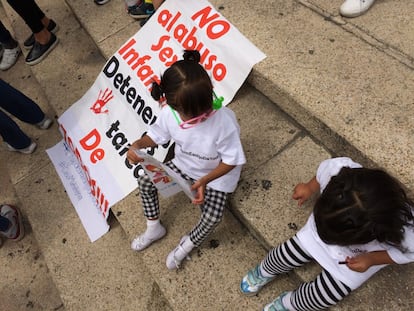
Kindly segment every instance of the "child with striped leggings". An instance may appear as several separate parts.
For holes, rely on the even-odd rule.
[[[265,285],[274,279],[277,275],[282,274],[313,260],[319,263],[323,271],[311,282],[302,283],[297,289],[283,293],[273,301],[264,307],[264,310],[277,311],[294,310],[298,311],[321,310],[333,306],[360,286],[373,275],[388,264],[404,264],[414,261],[414,250],[413,201],[409,199],[399,182],[382,170],[362,168],[359,164],[346,157],[325,160],[320,164],[316,176],[306,183],[299,183],[294,190],[293,197],[300,205],[318,191],[322,192],[315,204],[313,212],[305,225],[295,236],[271,250],[263,261],[245,275],[240,283],[240,291],[247,295],[254,295]]]
[[[162,109],[156,121],[144,136],[133,143],[127,154],[130,163],[137,163],[143,161],[134,150],[165,144],[171,140],[175,142],[175,157],[165,164],[192,184],[192,188],[196,193],[196,197],[192,202],[200,207],[201,213],[200,219],[190,232],[184,235],[175,249],[171,251],[166,260],[167,268],[171,270],[179,268],[182,261],[193,249],[201,244],[221,221],[228,194],[234,191],[238,183],[242,165],[246,162],[240,139],[239,127],[233,112],[225,106],[221,108],[213,102],[213,86],[206,70],[199,64],[200,56],[199,51],[185,51],[183,60],[177,61],[162,74],[160,85],[154,82],[151,94],[154,99],[159,100],[165,97],[167,103]],[[138,179],[138,187],[147,223],[147,230],[135,238],[131,244],[132,250],[141,251],[165,235],[166,231],[159,218],[160,213],[157,190],[148,176],[144,175]]]

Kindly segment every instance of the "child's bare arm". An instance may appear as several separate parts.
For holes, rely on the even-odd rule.
[[[320,186],[318,182],[314,176],[311,180],[306,183],[299,183],[299,184],[295,186],[292,197],[293,199],[298,201],[298,205],[300,206],[314,194],[320,190]]]
[[[370,252],[359,255],[355,257],[348,257],[346,260],[346,265],[352,270],[358,272],[364,272],[372,266],[376,265],[391,264],[395,263],[386,251],[376,251],[374,252]]]
[[[198,180],[192,185],[192,189],[197,191],[197,198],[192,202],[195,204],[202,204],[204,201],[204,193],[206,185],[210,182],[226,174],[232,170],[235,166],[233,165],[229,165],[222,162],[220,162],[218,166],[208,174],[204,176]]]

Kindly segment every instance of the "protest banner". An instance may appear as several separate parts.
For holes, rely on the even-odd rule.
[[[200,52],[201,58],[200,62],[210,75],[216,95],[224,98],[223,106],[230,102],[246,78],[254,64],[262,60],[266,56],[248,40],[206,0],[170,0],[164,2],[143,28],[125,42],[107,62],[94,83],[84,96],[66,111],[62,115],[58,120],[65,144],[74,154],[87,180],[87,186],[99,209],[103,218],[107,218],[110,207],[126,196],[137,187],[136,178],[143,173],[141,165],[130,165],[125,156],[131,143],[145,134],[149,126],[155,122],[161,108],[159,104],[150,97],[150,89],[153,81],[159,82],[161,74],[174,62],[181,59],[184,51],[196,49]],[[149,154],[161,162],[165,158],[171,143],[146,150]],[[61,169],[56,164],[57,160],[52,153],[49,155],[57,170]]]

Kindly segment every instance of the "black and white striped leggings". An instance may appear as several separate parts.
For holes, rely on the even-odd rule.
[[[293,291],[290,297],[290,301],[293,308],[298,311],[307,311],[320,310],[331,307],[350,294],[351,290],[347,285],[336,279],[327,271],[323,270],[313,281],[301,284],[297,289]],[[299,267],[309,262],[313,259],[305,250],[296,236],[295,236],[271,250],[261,264],[262,269],[266,272],[272,275],[277,275],[288,272],[294,268]]]
[[[190,239],[196,247],[200,246],[201,244],[221,221],[223,217],[224,207],[225,209],[228,194],[227,193],[215,190],[209,187],[206,187],[204,195],[204,204],[200,205],[201,215],[198,222],[189,233]],[[147,174],[138,178],[138,186],[144,211],[144,215],[148,218],[158,218],[160,213],[158,195],[157,189],[151,181]],[[165,163],[171,169],[182,176],[186,180],[193,182],[195,181],[185,174],[170,161]]]

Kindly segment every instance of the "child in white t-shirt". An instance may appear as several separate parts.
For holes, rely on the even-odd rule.
[[[413,201],[407,197],[399,182],[382,170],[362,168],[359,164],[346,157],[325,160],[320,164],[316,176],[306,183],[299,183],[294,190],[293,197],[300,205],[315,193],[320,191],[321,193],[315,204],[313,212],[304,227],[293,237],[270,251],[263,261],[247,273],[241,282],[240,289],[243,294],[254,295],[277,275],[282,274],[313,260],[319,263],[323,270],[314,281],[301,284],[297,290],[283,293],[272,302],[265,306],[264,310],[280,311],[295,310],[299,311],[320,310],[333,306],[361,285],[382,268],[389,264],[404,264],[414,261],[414,250]]]
[[[213,109],[213,88],[212,83],[205,69],[199,64],[200,56],[199,51],[185,51],[183,60],[178,61],[168,68],[162,76],[160,84],[154,83],[151,94],[155,101],[165,97],[167,103],[161,111],[156,121],[144,136],[133,143],[127,154],[128,160],[132,163],[143,161],[133,150],[165,144],[171,140],[175,142],[175,158],[165,164],[187,180],[193,183],[192,188],[197,193],[193,203],[199,205],[201,210],[201,216],[199,221],[188,234],[183,236],[177,247],[168,255],[166,263],[168,269],[176,269],[192,250],[200,245],[221,221],[228,194],[235,190],[240,176],[241,168],[245,161],[245,156],[241,144],[239,126],[233,112],[227,108]],[[145,232],[134,239],[130,247],[137,251],[141,251],[166,234],[166,230],[160,222],[159,217],[159,207],[157,190],[146,174],[138,179],[138,185],[144,210],[144,214],[147,219],[147,228]]]

